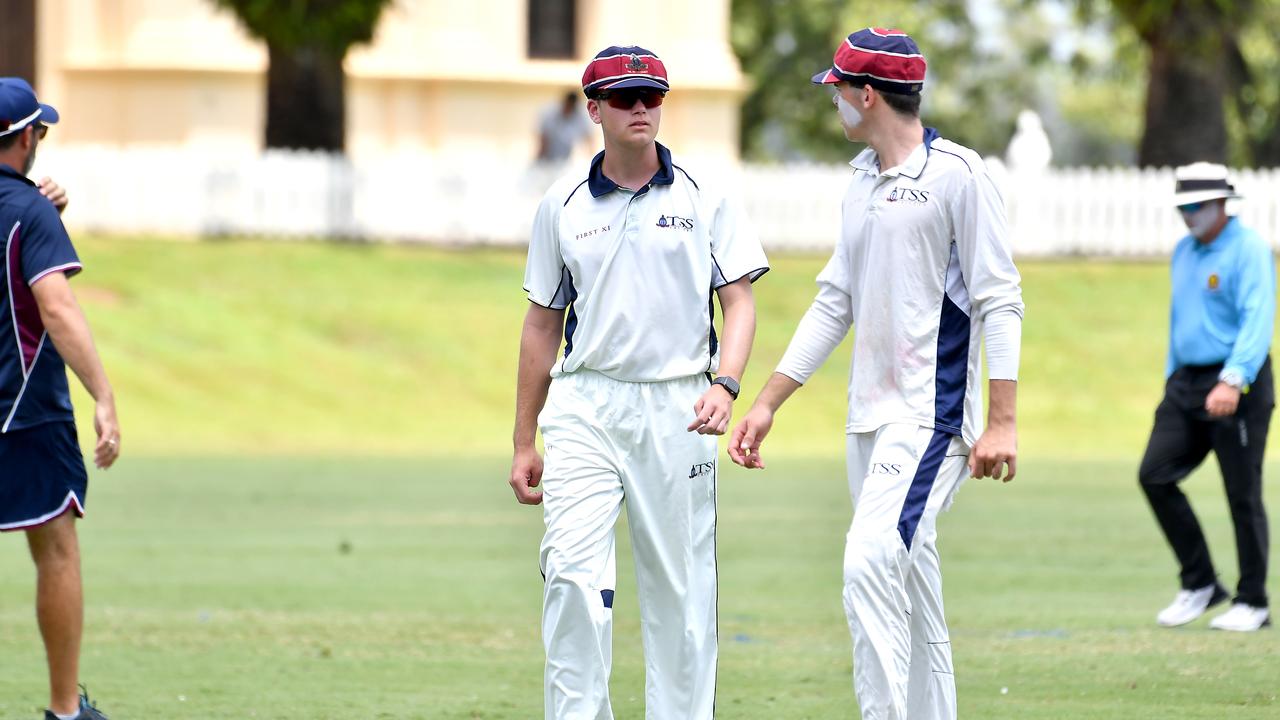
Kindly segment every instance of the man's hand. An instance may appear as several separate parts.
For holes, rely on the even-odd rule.
[[[514,454],[511,475],[509,482],[520,504],[535,505],[542,503],[542,492],[533,490],[540,484],[543,471],[543,460],[534,447],[516,449]]]
[[[764,469],[765,465],[759,452],[761,444],[769,432],[774,421],[774,413],[766,407],[754,405],[734,429],[729,443],[728,454],[734,463],[749,469]]]
[[[68,197],[64,188],[59,185],[49,177],[45,177],[38,182],[37,186],[42,195],[49,199],[59,213],[62,213],[69,201]]]
[[[1007,482],[1012,481],[1016,474],[1016,428],[1011,424],[990,425],[979,439],[971,451],[968,464],[972,477],[978,478],[989,477]],[[1007,473],[1004,471],[1007,464]]]
[[[120,431],[113,397],[109,396],[99,400],[95,405],[94,426],[97,437],[97,441],[94,454],[94,460],[96,467],[104,470],[110,467],[120,455]]]
[[[1237,409],[1241,394],[1241,390],[1223,382],[1219,382],[1209,393],[1205,402],[1205,407],[1209,415],[1213,417],[1223,417],[1233,415]]]
[[[718,384],[713,384],[706,390],[701,398],[694,404],[695,420],[687,427],[688,431],[706,435],[724,435],[731,417],[733,398],[723,386]]]

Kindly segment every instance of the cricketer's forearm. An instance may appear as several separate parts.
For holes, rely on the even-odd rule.
[[[564,311],[547,308],[531,303],[524,322],[521,336],[516,397],[516,414],[513,442],[515,450],[532,448],[535,443],[537,428],[537,417],[545,403],[551,380],[549,373],[556,359],[560,335],[563,325]]]
[[[989,389],[988,428],[1016,429],[1016,408],[1017,380],[989,380]]]
[[[790,377],[779,372],[774,372],[754,401],[753,405],[767,409],[771,414],[777,412],[781,407],[803,384]]]

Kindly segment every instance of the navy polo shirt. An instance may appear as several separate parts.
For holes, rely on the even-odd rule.
[[[9,166],[0,164],[0,236],[4,243],[3,288],[0,292],[0,434],[55,421],[70,421],[74,419],[65,365],[46,332],[31,288],[41,279],[57,271],[72,276],[82,267],[68,234],[55,208],[30,180]]]

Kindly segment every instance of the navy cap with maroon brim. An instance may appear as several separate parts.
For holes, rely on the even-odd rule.
[[[611,46],[598,53],[588,65],[582,77],[582,89],[587,98],[595,98],[599,93],[628,88],[646,87],[666,92],[670,89],[664,64],[653,52],[637,46]]]
[[[41,124],[50,125],[57,123],[60,117],[57,111],[50,105],[39,103],[34,91],[27,81],[17,77],[0,77],[0,136],[4,136],[24,129],[37,121]]]
[[[910,95],[919,93],[923,87],[927,64],[916,43],[905,33],[899,30],[879,28],[866,28],[850,34],[835,52],[832,67],[813,76],[813,84],[830,84],[842,81],[869,85],[881,91]]]

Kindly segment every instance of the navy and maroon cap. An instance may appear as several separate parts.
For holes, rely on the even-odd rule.
[[[653,52],[637,46],[611,46],[598,53],[585,69],[582,79],[583,92],[589,98],[593,98],[599,93],[619,89],[641,87],[653,88],[665,92],[670,89],[664,64]]]
[[[813,76],[812,81],[816,84],[831,84],[841,81],[869,85],[881,91],[908,95],[917,94],[921,91],[926,75],[926,62],[917,45],[906,33],[896,29],[866,28],[849,35],[836,51],[831,68]]]
[[[38,102],[35,92],[27,81],[17,77],[0,77],[0,136],[20,131],[37,121],[41,124],[50,125],[58,122],[59,116],[56,110],[51,106]]]

